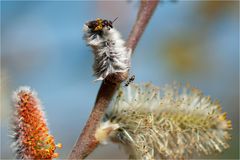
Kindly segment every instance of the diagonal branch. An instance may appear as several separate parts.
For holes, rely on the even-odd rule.
[[[135,23],[127,41],[127,47],[133,50],[131,51],[134,51],[138,42],[146,27],[157,5],[159,1],[157,0],[142,0],[141,3],[138,13],[136,22]]]
[[[69,156],[69,159],[83,159],[87,157],[97,146],[100,143],[96,140],[95,136],[95,132],[101,119],[113,96],[120,84],[122,82],[127,79],[128,75],[128,73],[117,73],[113,75],[109,75],[106,80],[102,83],[97,96],[96,100],[95,105],[85,126],[85,127],[82,132]],[[158,1],[148,0],[142,0],[141,3],[136,21],[127,41],[126,46],[131,49],[134,50],[150,19],[158,3]]]

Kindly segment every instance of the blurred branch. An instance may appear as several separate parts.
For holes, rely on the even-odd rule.
[[[151,0],[142,0],[141,3],[138,13],[136,22],[135,23],[127,41],[127,44],[126,44],[128,48],[132,49],[133,52],[139,40],[147,25],[157,5],[159,1]]]
[[[87,157],[97,146],[100,142],[96,140],[95,136],[95,132],[103,115],[104,115],[105,111],[109,104],[113,96],[120,84],[122,82],[127,79],[128,75],[128,73],[118,73],[110,75],[102,83],[97,96],[96,100],[95,105],[85,126],[72,151],[69,156],[69,159],[83,159]],[[126,46],[134,51],[138,42],[146,27],[158,3],[158,1],[148,0],[142,0],[141,3],[136,21],[127,41]]]

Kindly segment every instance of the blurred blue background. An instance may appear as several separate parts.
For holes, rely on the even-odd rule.
[[[57,142],[63,143],[63,149],[58,151],[61,158],[66,158],[80,133],[92,109],[100,83],[93,83],[92,68],[93,56],[89,47],[84,44],[82,28],[84,23],[98,17],[112,20],[119,17],[114,25],[122,34],[123,38],[127,39],[137,14],[139,2],[133,1],[120,1],[116,2],[106,1],[73,1],[69,2],[59,1],[40,1],[36,2],[26,1],[1,1],[1,120],[1,159],[10,159],[14,158],[11,151],[9,135],[10,120],[12,108],[11,103],[11,96],[13,91],[22,85],[28,85],[37,91],[44,106],[51,132],[55,137]],[[217,158],[238,159],[239,153],[239,1],[233,1],[162,1],[159,5],[138,45],[132,58],[132,72],[136,77],[135,82],[152,82],[159,87],[176,80],[183,83],[190,82],[192,86],[199,88],[206,94],[219,101],[233,123],[233,138],[230,143],[231,147],[221,154],[210,157]],[[123,151],[118,149],[118,145],[99,146],[89,158],[127,158]]]

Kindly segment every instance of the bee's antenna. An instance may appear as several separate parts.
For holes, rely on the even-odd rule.
[[[117,17],[111,22],[113,23],[119,18]]]

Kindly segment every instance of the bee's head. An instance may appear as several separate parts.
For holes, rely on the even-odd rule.
[[[105,28],[109,29],[113,28],[113,22],[109,20],[105,20],[98,18],[96,20],[87,22],[86,25],[90,28],[88,29],[92,29],[90,30],[95,32],[99,31],[102,31],[104,27]]]

